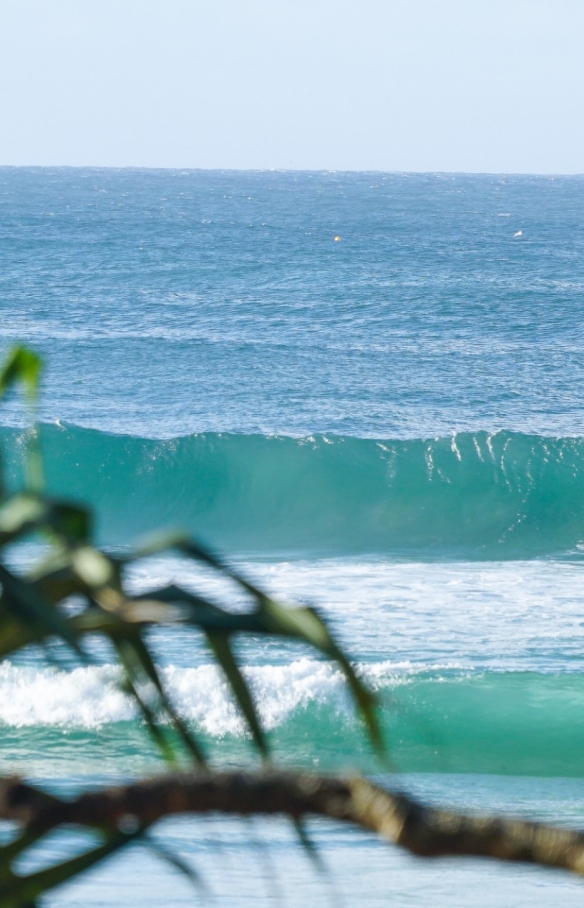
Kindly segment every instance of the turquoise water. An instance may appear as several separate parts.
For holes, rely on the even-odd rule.
[[[170,439],[151,439],[109,434],[60,423],[43,426],[42,437],[49,485],[55,492],[91,502],[97,513],[97,533],[105,545],[128,545],[147,529],[170,524],[180,526],[226,552],[275,557],[294,555],[370,555],[410,557],[502,559],[569,554],[577,556],[584,541],[584,439],[535,436],[506,432],[458,433],[444,439],[369,439],[330,435],[301,437],[206,433]],[[0,428],[11,487],[22,485],[22,431]]]
[[[21,339],[47,354],[47,374],[40,414],[49,488],[93,503],[102,544],[125,547],[146,531],[169,525],[185,528],[229,554],[246,573],[290,602],[308,600],[319,605],[380,697],[393,767],[424,797],[478,809],[500,809],[582,826],[584,763],[583,685],[584,407],[583,401],[584,179],[479,176],[0,169],[0,347]],[[35,652],[0,668],[1,773],[19,770],[62,786],[154,770],[160,765],[129,703],[119,691],[109,653],[97,651],[97,666],[58,671],[41,664]],[[317,824],[314,832],[349,904],[465,906],[577,904],[581,884],[533,869],[502,869],[476,862],[423,865],[353,833]],[[240,647],[276,756],[316,769],[379,769],[363,737],[337,673],[298,647],[247,641]],[[191,635],[160,632],[152,641],[178,708],[205,738],[218,766],[251,759],[251,745],[201,642]],[[162,836],[201,868],[225,905],[275,904],[267,870],[247,871],[260,858],[246,826],[182,823],[164,826]],[[176,885],[176,905],[192,896],[151,858],[138,851],[120,862],[115,892],[102,872],[56,897],[55,905],[161,904]],[[255,830],[267,840],[290,905],[338,901],[306,865],[284,825]],[[137,590],[175,579],[219,596],[218,582],[173,558],[153,558],[133,570],[128,580]],[[16,488],[22,480],[22,410],[13,399],[2,411],[0,436],[9,482]],[[218,839],[228,870],[213,871]]]

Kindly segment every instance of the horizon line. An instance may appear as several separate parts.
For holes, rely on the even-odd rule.
[[[584,176],[584,170],[567,172],[560,171],[474,170],[414,170],[400,169],[388,170],[377,168],[360,168],[258,167],[201,167],[175,166],[91,164],[0,164],[0,171],[11,170],[73,170],[158,172],[163,171],[179,173],[240,173],[267,174],[271,173],[342,174],[380,174],[388,176],[434,176],[438,177],[471,176],[508,177],[575,178]]]

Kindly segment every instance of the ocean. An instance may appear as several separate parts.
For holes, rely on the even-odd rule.
[[[371,751],[337,672],[296,645],[242,641],[240,653],[279,761],[320,771],[358,769],[395,781],[431,802],[584,825],[584,601],[584,177],[0,168],[0,353],[20,341],[41,352],[47,362],[40,411],[49,490],[93,505],[99,542],[118,551],[158,527],[184,528],[227,556],[239,569],[285,600],[318,605],[380,698],[391,764],[381,764]],[[434,908],[581,905],[583,883],[555,872],[474,861],[421,862],[353,830],[314,821],[312,831],[330,874],[323,879],[307,861],[286,822],[186,821],[163,823],[159,838],[197,868],[222,906],[430,906]],[[20,772],[66,790],[162,769],[161,763],[117,681],[116,670],[104,652],[98,666],[55,669],[31,652],[0,666],[0,773]],[[187,634],[158,631],[151,640],[179,711],[200,731],[218,767],[254,760],[249,739],[204,646]],[[185,881],[140,847],[51,896],[48,906],[185,906],[196,898]],[[221,594],[220,582],[171,556],[158,556],[136,566],[131,581],[136,590],[174,579]],[[22,484],[23,411],[14,397],[0,409],[0,443],[9,486]],[[66,836],[49,847],[64,854],[73,844]],[[37,555],[32,546],[18,556],[26,562]]]

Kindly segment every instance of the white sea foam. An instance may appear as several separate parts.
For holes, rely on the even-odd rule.
[[[582,601],[584,561],[439,562],[425,563],[352,558],[238,563],[237,569],[283,602],[308,602],[318,607],[355,662],[394,666],[407,661],[423,670],[436,665],[460,666],[466,670],[525,671],[584,671],[584,628]],[[133,565],[128,580],[132,592],[143,592],[177,582],[233,609],[251,605],[232,584],[184,559],[163,555]],[[160,663],[187,670],[208,660],[208,653],[193,634],[178,629],[158,632],[157,643]],[[244,661],[254,667],[268,660],[279,665],[278,672],[307,652],[290,643],[270,644],[269,651],[252,641],[245,641]],[[20,569],[29,566],[40,553],[33,548],[18,561]]]
[[[78,668],[71,671],[17,666],[5,662],[0,668],[0,723],[11,726],[51,726],[73,728],[97,728],[104,725],[132,720],[135,716],[135,710],[129,697],[119,689],[119,672],[112,666]],[[269,730],[278,727],[294,712],[310,703],[332,700],[339,709],[344,709],[346,698],[343,680],[339,672],[328,665],[307,659],[301,659],[284,666],[251,666],[244,671],[257,700],[264,727]],[[207,733],[218,736],[243,733],[243,723],[222,676],[214,665],[207,664],[194,668],[177,668],[173,666],[163,669],[163,678],[177,708],[182,715]]]
[[[15,666],[9,663],[0,665],[0,722],[6,725],[19,727],[40,725],[45,726],[94,728],[112,722],[130,720],[134,714],[131,702],[118,687],[116,681],[118,676],[115,668],[111,666],[80,668],[67,672],[54,669],[43,669]]]
[[[329,665],[306,659],[300,659],[290,664],[281,666],[266,665],[247,668],[245,672],[258,705],[263,725],[266,730],[272,730],[280,726],[296,711],[305,708],[310,703],[332,702],[336,708],[343,710],[348,706],[343,680],[340,673]],[[215,666],[205,665],[198,668],[184,669],[169,668],[165,672],[165,679],[181,714],[211,735],[238,734],[243,733],[243,723],[239,712],[228,692],[226,683]]]
[[[46,727],[94,729],[135,719],[136,711],[132,701],[119,687],[120,671],[112,665],[76,668],[70,671],[14,665],[6,661],[0,668],[0,724],[13,727]],[[340,671],[327,663],[302,658],[288,664],[252,666],[243,669],[254,695],[264,728],[269,731],[280,727],[295,713],[311,705],[325,704],[338,714],[349,714],[352,708],[345,681]],[[244,723],[221,672],[213,663],[191,668],[165,667],[161,672],[165,686],[179,713],[207,734],[218,737],[244,734]],[[398,664],[384,662],[360,667],[373,689],[406,682],[420,670],[408,663]]]

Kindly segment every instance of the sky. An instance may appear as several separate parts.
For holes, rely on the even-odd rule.
[[[159,0],[0,0],[0,165],[71,165],[199,168],[584,173],[584,0]]]

